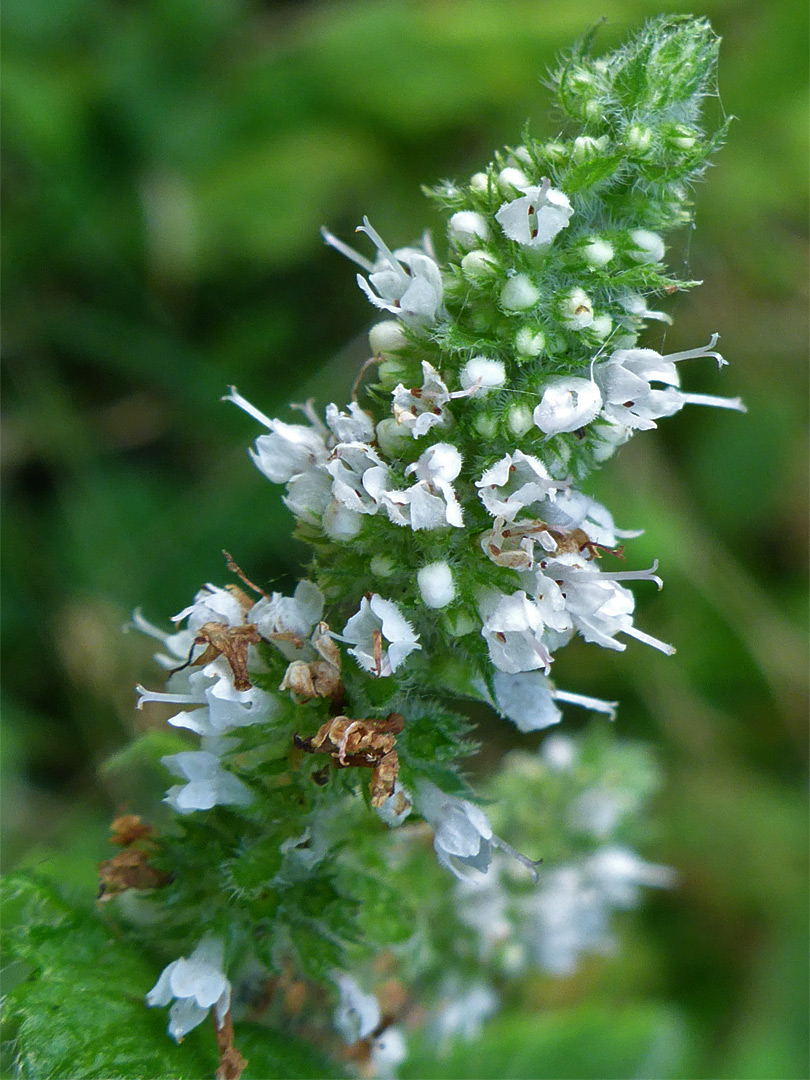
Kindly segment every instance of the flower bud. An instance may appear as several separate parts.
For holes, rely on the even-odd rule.
[[[461,261],[461,269],[464,276],[470,283],[475,284],[483,279],[490,278],[498,268],[498,262],[496,258],[485,251],[477,249],[466,254]]]
[[[540,292],[531,280],[526,274],[517,274],[508,279],[501,292],[500,299],[502,307],[508,310],[519,311],[533,307],[540,299]]]
[[[531,409],[527,405],[519,404],[511,407],[507,414],[507,422],[509,429],[516,437],[520,438],[533,427],[533,418]]]
[[[651,231],[640,229],[630,231],[630,239],[635,249],[629,252],[630,258],[639,263],[647,264],[659,262],[663,259],[665,252],[665,245],[660,235]]]
[[[460,372],[460,382],[463,389],[472,390],[476,394],[482,396],[489,392],[489,390],[500,387],[504,384],[506,376],[505,365],[500,361],[494,360],[481,356],[470,359]]]
[[[563,300],[559,307],[565,327],[572,330],[581,330],[590,326],[593,321],[593,308],[590,299],[582,289],[573,289]]]
[[[447,562],[439,561],[422,567],[417,574],[417,581],[422,600],[426,606],[432,609],[441,609],[450,604],[455,597],[456,591],[451,570]]]
[[[369,332],[369,344],[374,355],[383,355],[401,350],[407,344],[407,340],[403,332],[401,323],[396,320],[385,320],[372,326]]]
[[[449,223],[450,236],[461,246],[467,248],[475,247],[481,241],[486,241],[489,236],[489,228],[486,221],[482,215],[474,211],[459,211],[451,216]]]
[[[505,191],[510,192],[510,188],[522,189],[530,186],[530,181],[522,171],[515,167],[506,167],[499,173],[498,178],[499,184]]]
[[[405,362],[395,357],[389,357],[381,362],[377,367],[378,379],[382,387],[387,389],[392,388],[402,381],[406,381],[406,377],[410,366]]]
[[[498,423],[496,417],[483,412],[477,414],[474,420],[474,425],[477,432],[484,438],[488,440],[495,438],[498,432]]]
[[[378,445],[386,456],[396,457],[412,444],[412,437],[407,427],[403,424],[398,423],[394,417],[388,417],[379,422],[376,426],[376,436]]]
[[[388,578],[394,574],[396,567],[395,561],[390,555],[378,553],[372,557],[369,563],[369,568],[372,573],[379,577]]]
[[[598,157],[606,151],[608,146],[608,140],[607,136],[596,138],[589,136],[579,136],[574,140],[573,153],[574,159],[580,162],[591,160]]]
[[[483,172],[477,172],[471,176],[469,183],[472,190],[483,193],[488,191],[489,182],[487,174]]]
[[[542,152],[544,157],[551,163],[560,164],[568,160],[570,153],[569,148],[563,143],[555,141],[551,141],[543,145]]]
[[[614,247],[607,241],[598,237],[594,237],[589,240],[582,249],[582,253],[587,263],[593,267],[600,268],[606,265],[614,256]]]
[[[675,124],[667,134],[666,140],[669,145],[678,149],[685,150],[691,150],[695,145],[698,138],[698,133],[693,129],[685,125]]]
[[[608,337],[612,329],[613,323],[611,316],[606,313],[595,315],[590,328],[591,332],[597,339],[602,340]]]
[[[524,357],[536,357],[544,350],[546,343],[545,336],[542,331],[528,326],[523,326],[518,332],[515,339],[515,347],[518,353]]]
[[[625,138],[625,143],[628,149],[637,153],[644,153],[649,149],[652,144],[653,135],[651,129],[645,125],[634,123],[628,129]]]

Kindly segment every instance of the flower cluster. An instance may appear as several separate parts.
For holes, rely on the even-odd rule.
[[[635,904],[639,887],[671,884],[670,870],[641,860],[613,831],[630,808],[623,794],[595,781],[577,797],[570,822],[596,846],[574,859],[560,856],[546,869],[502,840],[458,773],[469,725],[444,704],[452,696],[484,700],[525,734],[559,723],[564,704],[615,717],[616,704],[557,687],[551,676],[556,652],[574,638],[620,652],[629,637],[669,655],[675,648],[635,625],[634,581],[663,585],[656,566],[633,570],[616,561],[638,530],[622,529],[587,490],[587,477],[623,443],[692,403],[742,411],[741,401],[681,390],[680,363],[709,357],[724,365],[715,334],[704,348],[667,353],[638,344],[647,323],[672,321],[647,301],[697,283],[677,281],[666,268],[666,233],[691,219],[686,184],[700,173],[720,137],[702,135],[698,109],[713,72],[716,41],[704,20],[657,19],[625,48],[598,62],[578,48],[552,77],[560,104],[580,133],[548,143],[527,138],[461,184],[445,183],[432,193],[447,217],[446,255],[441,258],[428,235],[417,245],[391,249],[365,217],[358,230],[373,247],[368,258],[324,228],[325,242],[360,268],[356,281],[374,309],[386,314],[369,333],[370,354],[347,406],[303,404],[291,421],[269,417],[232,387],[226,398],[263,427],[249,455],[266,480],[285,487],[283,499],[313,555],[309,573],[290,596],[262,591],[228,560],[244,587],[207,585],[174,620],[185,628],[166,634],[135,613],[135,626],[162,642],[158,662],[171,673],[165,691],[138,689],[140,702],[184,706],[168,723],[197,735],[201,745],[162,757],[165,767],[183,783],[170,787],[165,800],[194,835],[194,823],[223,807],[211,849],[220,866],[209,880],[228,889],[230,918],[215,943],[242,941],[236,952],[268,970],[293,969],[330,984],[338,998],[335,1025],[346,1042],[361,1045],[377,1074],[388,1075],[405,1054],[401,1031],[333,956],[336,945],[383,933],[362,923],[367,858],[375,865],[373,895],[379,895],[388,857],[379,820],[410,835],[429,828],[439,865],[460,880],[455,894],[460,923],[477,932],[480,958],[507,947],[514,968],[532,962],[555,974],[571,971],[582,953],[610,950],[610,911]],[[179,1039],[214,1004],[219,1024],[230,1006],[230,986],[209,942],[166,968],[148,1002],[173,1005],[169,1030]],[[475,1031],[496,1006],[490,987],[472,978],[455,982],[437,1016],[438,1039]],[[574,785],[575,745],[554,736],[544,742],[545,770]],[[199,900],[191,885],[173,882],[172,916],[179,920]],[[369,769],[372,816],[352,817],[356,794]],[[307,935],[320,939],[331,960],[318,968]],[[658,57],[680,57],[662,81]]]

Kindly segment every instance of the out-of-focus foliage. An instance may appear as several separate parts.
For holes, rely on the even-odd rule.
[[[302,553],[289,539],[290,515],[244,455],[245,420],[218,400],[230,382],[273,416],[291,399],[345,400],[367,346],[358,333],[371,315],[346,266],[319,241],[320,223],[348,238],[363,212],[394,243],[407,243],[437,221],[418,185],[471,172],[529,119],[536,133],[549,130],[540,76],[559,49],[607,13],[599,41],[605,49],[659,8],[645,0],[565,5],[479,0],[258,5],[234,0],[164,0],[124,5],[105,0],[7,0],[4,10],[5,332],[4,706],[3,781],[6,862],[36,865],[52,845],[65,850],[55,876],[90,896],[89,866],[107,855],[104,821],[123,803],[137,812],[140,788],[97,766],[147,721],[134,713],[132,685],[150,676],[149,643],[118,633],[133,605],[159,621],[183,607],[203,580],[223,581],[225,547],[256,581],[282,586]],[[669,256],[675,269],[707,283],[672,305],[676,329],[650,333],[651,346],[691,347],[718,330],[731,368],[709,392],[742,394],[750,408],[746,418],[695,409],[628,447],[594,488],[622,525],[647,527],[633,549],[637,566],[657,556],[668,587],[644,613],[644,627],[679,646],[672,661],[639,648],[622,658],[579,644],[560,657],[555,674],[586,692],[622,700],[619,728],[659,744],[666,778],[654,859],[678,867],[681,885],[629,923],[624,952],[563,980],[542,979],[495,1022],[484,1047],[450,1056],[440,1075],[671,1076],[783,1077],[805,1075],[807,1046],[805,586],[806,509],[807,19],[791,1],[712,0],[690,10],[709,16],[722,36],[719,107],[738,117],[707,183],[698,189],[698,231]],[[498,750],[536,745],[482,718],[486,771]],[[415,1057],[408,1075],[439,1074],[437,1063]]]

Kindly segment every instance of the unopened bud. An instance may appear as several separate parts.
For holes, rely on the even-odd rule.
[[[515,346],[517,353],[524,357],[536,357],[544,350],[546,343],[545,334],[540,330],[525,326],[518,331],[515,340]]]
[[[526,274],[518,274],[509,278],[501,291],[500,298],[502,307],[508,310],[519,311],[533,307],[540,299],[540,292],[531,280]]]
[[[372,326],[369,332],[369,341],[371,349],[374,355],[383,355],[400,350],[407,344],[407,340],[403,332],[401,323],[396,320],[385,320]]]

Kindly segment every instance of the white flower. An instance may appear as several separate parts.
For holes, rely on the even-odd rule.
[[[716,359],[720,367],[726,362],[714,348],[718,337],[715,333],[706,347],[665,355],[646,348],[617,349],[608,359],[594,366],[594,378],[601,388],[605,403],[604,415],[611,423],[633,430],[648,430],[656,427],[655,419],[675,414],[686,404],[701,404],[746,411],[739,398],[731,399],[709,395],[687,394],[678,389],[680,379],[675,363],[683,360],[710,356]],[[652,382],[664,383],[664,389],[653,388]]]
[[[566,376],[549,381],[545,386],[540,403],[533,412],[534,424],[549,436],[564,432],[574,431],[590,423],[600,412],[602,405],[602,397],[598,385],[591,380],[573,376]]]
[[[375,428],[373,417],[355,402],[351,402],[348,407],[349,413],[341,412],[335,404],[328,404],[325,411],[326,424],[334,436],[338,443],[363,442],[368,443],[374,438]]]
[[[334,1026],[347,1045],[353,1045],[361,1039],[367,1039],[381,1023],[381,1013],[376,995],[363,992],[355,979],[345,973],[337,973],[335,979],[338,986],[340,997],[334,1016]]]
[[[452,572],[448,563],[443,561],[439,561],[424,566],[417,572],[417,581],[422,599],[426,606],[432,609],[442,609],[452,602],[456,594]]]
[[[506,378],[506,372],[504,363],[481,356],[477,356],[469,360],[462,369],[460,373],[460,383],[463,389],[471,391],[474,395],[483,396],[491,390],[503,386]]]
[[[262,637],[272,642],[289,661],[315,659],[315,652],[309,644],[309,638],[315,626],[320,622],[324,607],[324,597],[316,585],[303,579],[297,585],[292,597],[287,597],[277,592],[258,601],[248,613],[249,621],[255,623]]]
[[[149,703],[161,703],[205,706],[191,711],[181,711],[167,720],[170,725],[189,729],[202,736],[219,736],[239,727],[243,727],[268,720],[275,713],[276,703],[269,694],[255,687],[240,692],[234,688],[232,673],[224,657],[219,657],[200,670],[195,670],[186,676],[184,692],[171,689],[166,692],[150,692],[139,684],[136,689],[139,696],[138,709]],[[175,680],[179,681],[180,676],[173,676],[170,687]]]
[[[553,691],[546,676],[534,671],[515,673],[508,673],[500,670],[495,672],[493,684],[498,712],[514,722],[520,731],[526,733],[542,729],[558,723],[561,719],[561,710],[555,705]]]
[[[176,998],[170,1009],[168,1032],[179,1044],[185,1035],[204,1020],[213,1005],[218,1026],[222,1027],[230,1007],[231,985],[222,970],[222,963],[224,946],[221,939],[208,937],[202,940],[188,959],[181,958],[170,963],[162,972],[155,986],[146,995],[147,1006],[164,1006]]]
[[[443,287],[441,273],[435,261],[423,252],[412,248],[405,248],[392,252],[366,218],[357,231],[367,233],[378,251],[378,259],[370,270],[368,281],[361,275],[357,275],[358,284],[374,306],[402,317],[406,322],[423,323],[433,323],[443,313],[442,304]]]
[[[558,493],[556,499],[543,507],[543,519],[548,525],[557,526],[569,531],[579,528],[584,531],[591,542],[610,548],[616,547],[619,538],[634,538],[642,535],[643,530],[623,530],[616,527],[612,516],[605,506],[580,492],[570,488]]]
[[[538,186],[526,186],[515,184],[524,193],[521,197],[502,205],[494,215],[507,237],[524,246],[538,247],[550,244],[561,230],[568,227],[569,221],[574,212],[568,199],[561,191],[551,188],[548,179]]]
[[[188,781],[185,785],[178,785],[171,788],[164,799],[177,813],[185,814],[196,810],[205,810],[217,805],[248,805],[254,798],[249,788],[223,768],[217,756],[209,751],[186,751],[162,757],[161,761],[172,774]]]
[[[369,597],[363,597],[359,611],[349,619],[343,631],[344,639],[355,646],[348,651],[363,669],[378,677],[392,675],[412,651],[422,649],[412,627],[402,614],[396,604],[374,593]],[[383,642],[389,643],[387,648],[383,648]]]
[[[601,572],[593,562],[579,555],[564,553],[553,559],[541,561],[538,582],[545,576],[556,584],[565,600],[565,608],[575,628],[585,640],[616,651],[623,651],[626,647],[625,643],[614,640],[617,633],[625,633],[670,656],[675,652],[674,647],[638,629],[633,624],[634,597],[630,590],[619,584],[619,580],[651,580],[661,587],[661,580],[654,575],[655,566],[650,571],[637,571]]]
[[[559,488],[564,486],[561,482],[553,480],[540,460],[517,449],[512,455],[508,454],[484,473],[476,483],[482,503],[493,517],[500,517],[509,522],[513,521],[521,510],[548,498],[553,501]]]
[[[547,673],[553,660],[543,637],[546,625],[540,605],[521,591],[508,595],[492,590],[486,590],[479,599],[479,610],[483,620],[482,635],[487,642],[491,662],[502,671],[516,673],[543,668]]]
[[[383,492],[381,498],[386,507],[390,520],[400,525],[409,525],[414,531],[435,529],[448,526],[463,527],[463,513],[451,482],[460,473],[462,458],[456,447],[447,443],[437,443],[429,447],[418,460],[405,468],[406,475],[414,474],[419,478],[418,483],[403,491],[397,490]]]
[[[397,423],[409,429],[414,439],[423,436],[434,425],[445,426],[450,419],[448,411],[445,407],[452,397],[436,369],[426,361],[422,361],[423,383],[421,388],[407,389],[400,383],[392,393],[392,410]]]
[[[310,426],[291,424],[268,417],[252,405],[236,391],[235,387],[230,387],[230,393],[222,400],[231,401],[269,429],[272,434],[259,436],[256,441],[256,449],[249,451],[252,459],[261,472],[274,483],[283,483],[327,460],[326,430],[305,407],[304,411],[310,420]]]
[[[462,880],[476,877],[471,871],[487,874],[494,849],[500,849],[525,865],[536,881],[537,873],[535,863],[517,852],[493,833],[489,820],[482,810],[467,800],[447,795],[429,781],[421,779],[416,789],[416,807],[434,831],[434,847],[439,863]]]
[[[355,513],[373,515],[379,510],[381,494],[388,482],[388,471],[381,458],[373,448],[362,442],[351,442],[337,445],[326,467],[333,479],[332,492],[334,498],[341,506]]]

